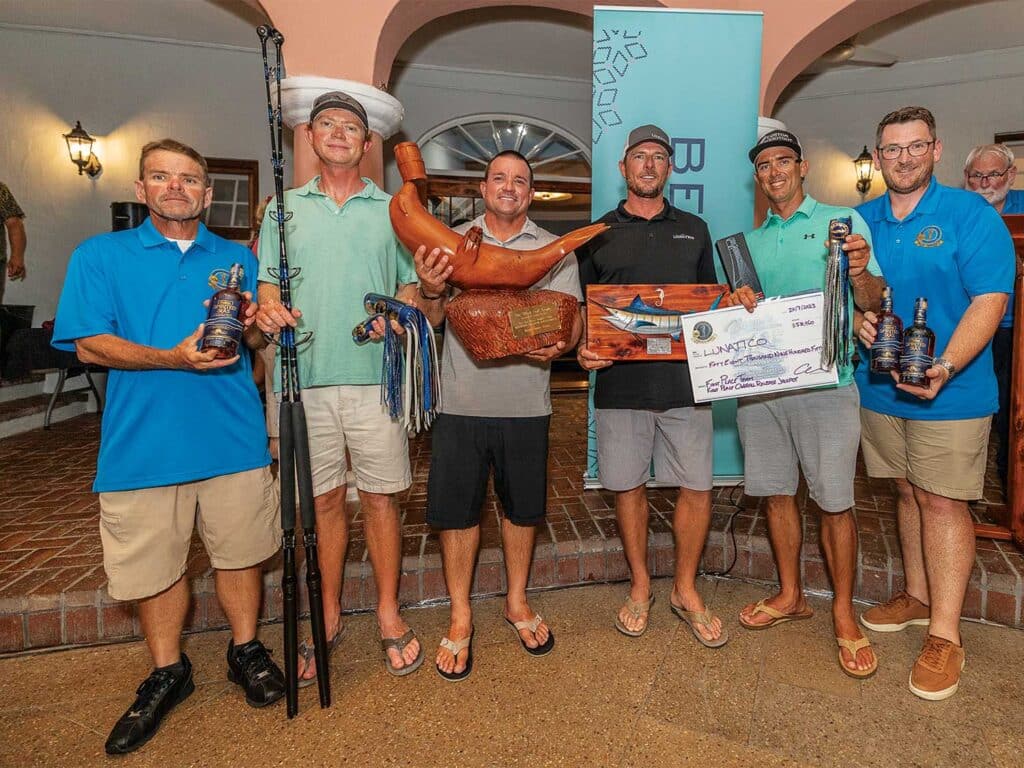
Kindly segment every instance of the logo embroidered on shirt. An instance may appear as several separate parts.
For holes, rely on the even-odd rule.
[[[816,234],[814,233],[806,233],[803,235],[803,239],[815,239]]]
[[[917,235],[914,242],[916,246],[923,247],[937,247],[943,245],[942,232],[940,227],[934,225],[930,225],[923,228]]]
[[[673,239],[680,239],[695,240],[695,237],[689,234],[684,233],[681,233],[673,235]]]

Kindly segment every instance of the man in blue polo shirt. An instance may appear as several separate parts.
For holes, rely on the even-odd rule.
[[[284,677],[255,634],[262,592],[261,563],[277,551],[280,537],[276,488],[270,472],[265,425],[247,354],[219,360],[199,348],[206,301],[234,263],[243,266],[245,290],[254,289],[257,265],[249,250],[211,234],[199,220],[212,197],[206,162],[195,150],[170,138],[143,147],[135,194],[149,207],[150,217],[136,229],[100,235],[83,242],[72,254],[56,317],[52,343],[60,349],[76,351],[81,361],[110,368],[95,489],[100,495],[100,529],[109,594],[117,600],[137,600],[140,624],[156,668],[138,689],[135,701],[116,723],[105,745],[109,755],[134,751],[154,735],[165,715],[194,691],[191,662],[180,650],[180,636],[189,609],[190,589],[184,576],[195,520],[215,571],[216,594],[233,630],[227,653],[229,679],[244,688],[248,704],[263,707],[284,695]],[[252,338],[255,304],[243,314],[248,338]]]
[[[852,601],[857,569],[857,530],[853,515],[855,470],[860,433],[859,399],[851,361],[839,363],[837,386],[741,398],[738,404],[737,424],[744,452],[744,480],[747,494],[767,497],[769,532],[780,580],[779,593],[745,606],[740,615],[740,624],[754,631],[813,615],[804,597],[800,576],[802,525],[796,498],[801,468],[811,497],[824,514],[821,518],[821,540],[835,592],[832,609],[839,664],[847,675],[863,679],[875,673],[878,659],[858,627]],[[766,296],[786,296],[810,290],[825,290],[830,220],[849,216],[853,229],[843,246],[849,257],[850,292],[847,298],[849,317],[855,306],[877,309],[884,283],[870,249],[871,235],[862,217],[853,210],[820,203],[804,193],[803,181],[809,169],[798,138],[787,130],[776,130],[763,135],[749,153],[758,184],[771,206],[763,225],[746,235],[752,261]],[[749,285],[734,294],[751,311],[756,311],[756,298]]]
[[[964,169],[965,187],[981,195],[1002,215],[1024,214],[1024,190],[1012,190],[1017,173],[1013,153],[1007,145],[1001,143],[980,145],[971,150],[966,159]],[[1010,398],[1010,378],[1012,370],[1014,300],[1012,293],[1006,311],[992,342],[992,350],[994,370],[998,384],[999,408],[994,420],[994,426],[999,441],[996,460],[997,468],[1005,492],[1007,483],[1009,446]]]
[[[982,497],[990,418],[997,408],[997,392],[989,344],[1004,313],[1016,269],[1012,241],[996,211],[975,193],[939,185],[932,173],[943,152],[931,112],[921,107],[906,107],[884,116],[876,131],[875,164],[881,171],[889,192],[858,208],[871,229],[876,257],[893,291],[895,313],[910,325],[916,296],[928,299],[927,325],[934,331],[937,356],[927,372],[928,386],[897,385],[895,375],[873,375],[865,365],[856,372],[862,407],[862,447],[869,476],[894,478],[906,589],[862,615],[862,624],[875,631],[899,631],[913,624],[928,625],[926,640],[910,674],[910,691],[927,700],[941,700],[956,693],[965,659],[959,629],[960,613],[975,557],[975,538],[967,501]],[[868,312],[858,334],[867,347],[875,340],[874,314]]]

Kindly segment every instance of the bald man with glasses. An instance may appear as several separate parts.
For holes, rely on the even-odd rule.
[[[1012,189],[1017,175],[1014,154],[1004,143],[978,145],[973,148],[966,158],[964,169],[965,188],[978,193],[1001,215],[1024,214],[1024,190]],[[999,409],[994,418],[993,425],[999,439],[996,459],[997,469],[1005,493],[1007,485],[1008,469],[1010,376],[1012,367],[1014,297],[1011,293],[1006,312],[992,341],[993,364],[998,386]]]
[[[1024,214],[1024,190],[1013,189],[1017,174],[1014,154],[1004,143],[978,145],[966,157],[964,168],[965,187],[981,195],[1002,215]]]

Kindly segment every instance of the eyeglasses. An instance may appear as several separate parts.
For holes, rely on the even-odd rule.
[[[929,149],[935,142],[935,140],[927,141],[918,140],[906,145],[891,144],[883,146],[876,147],[881,157],[887,160],[895,160],[901,157],[905,149],[910,157],[920,157],[927,153]]]
[[[967,175],[967,179],[971,181],[979,184],[986,181],[990,183],[994,183],[996,179],[1000,179],[1006,176],[1010,169],[1015,166],[1011,166],[1001,172],[990,172],[986,174],[982,174],[977,172],[972,172]]]

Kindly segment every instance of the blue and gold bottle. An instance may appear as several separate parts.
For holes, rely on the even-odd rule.
[[[901,320],[893,311],[893,303],[892,290],[891,286],[885,286],[881,302],[881,306],[876,325],[876,337],[871,347],[870,364],[871,373],[886,373],[893,370],[899,370],[900,360],[903,348],[903,324]]]
[[[239,343],[242,337],[244,328],[241,316],[248,302],[239,289],[240,281],[245,272],[240,264],[234,263],[228,273],[227,285],[215,293],[210,299],[207,318],[204,328],[204,333],[200,348],[203,351],[216,350],[216,359],[227,359],[236,356]]]
[[[903,340],[903,349],[900,360],[900,383],[921,386],[929,386],[929,381],[925,372],[932,366],[935,343],[935,333],[926,326],[927,306],[927,298],[916,298],[913,325],[905,330]]]

